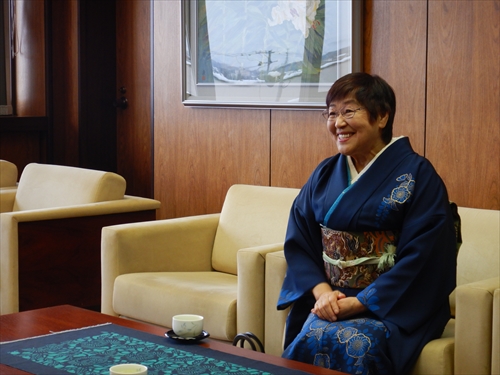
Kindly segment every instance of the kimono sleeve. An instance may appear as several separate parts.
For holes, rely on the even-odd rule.
[[[315,208],[313,196],[313,191],[317,186],[317,181],[313,175],[298,195],[292,207],[290,214],[284,248],[288,269],[283,284],[278,303],[278,309],[284,309],[292,303],[311,291],[318,284],[327,281],[322,259],[322,244],[320,228],[316,215],[317,208]]]
[[[382,320],[394,324],[409,334],[439,316],[439,320],[446,321],[449,317],[449,295],[455,287],[456,281],[456,235],[453,218],[445,186],[432,167],[423,168],[418,175],[414,199],[406,209],[401,235],[397,248],[397,256],[395,266],[383,274],[357,296],[364,305]]]

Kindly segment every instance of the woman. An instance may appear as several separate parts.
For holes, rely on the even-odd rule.
[[[456,271],[456,233],[452,211],[445,186],[429,161],[415,153],[406,137],[392,138],[392,129],[396,106],[395,96],[391,87],[381,78],[364,73],[353,73],[337,80],[327,94],[325,116],[328,128],[339,150],[338,154],[323,161],[312,174],[295,201],[291,210],[285,244],[285,252],[288,268],[278,303],[279,310],[292,305],[287,321],[284,357],[354,374],[405,374],[411,369],[424,345],[441,334],[450,317],[449,295],[455,287]]]

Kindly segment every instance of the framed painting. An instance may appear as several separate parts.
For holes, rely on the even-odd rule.
[[[362,0],[182,0],[182,36],[183,40],[182,67],[182,101],[185,106],[206,106],[276,108],[315,108],[324,107],[326,94],[334,81],[346,74],[362,69]]]

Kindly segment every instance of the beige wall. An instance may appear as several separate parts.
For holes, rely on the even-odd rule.
[[[394,135],[409,135],[416,151],[428,157],[446,182],[452,200],[463,206],[500,209],[499,145],[500,135],[499,1],[451,2],[436,0],[428,1],[414,0],[410,1],[366,0],[364,12],[364,70],[384,77],[395,89],[398,101]],[[241,183],[293,187],[300,187],[320,160],[336,152],[318,111],[303,111],[264,109],[204,109],[184,107],[181,102],[181,80],[180,1],[154,1],[154,163],[155,198],[163,202],[158,218],[178,217],[220,211],[226,190],[233,184]]]

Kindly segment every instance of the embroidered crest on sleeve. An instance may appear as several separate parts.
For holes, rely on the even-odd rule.
[[[385,219],[390,211],[390,210],[399,211],[398,206],[403,204],[412,196],[414,188],[415,181],[410,173],[399,176],[396,180],[401,183],[392,190],[388,197],[384,197],[377,211],[377,224],[380,225]]]

